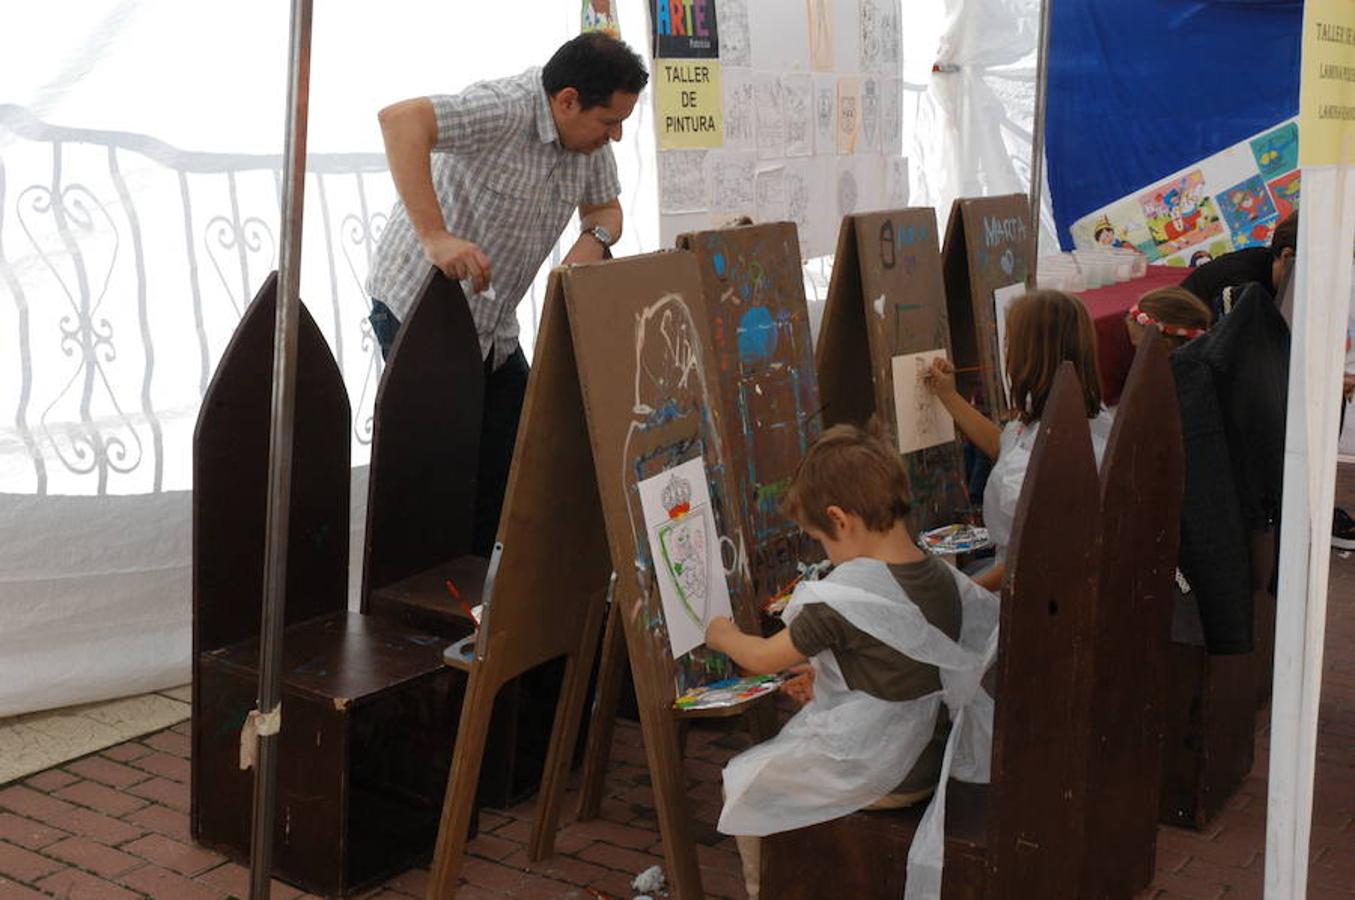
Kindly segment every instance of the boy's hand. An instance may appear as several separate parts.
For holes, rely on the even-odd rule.
[[[728,652],[728,643],[731,638],[741,633],[737,625],[728,617],[721,616],[711,620],[706,629],[705,642],[710,649],[722,652]]]
[[[808,664],[794,667],[788,670],[797,674],[783,682],[781,690],[797,703],[802,706],[812,700],[814,695],[814,671]]]

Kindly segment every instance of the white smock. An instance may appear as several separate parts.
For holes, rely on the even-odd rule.
[[[1027,424],[1013,419],[1003,429],[1000,436],[1000,447],[984,491],[983,504],[983,520],[999,559],[1004,558],[1011,538],[1017,504],[1039,430],[1039,421]],[[1113,414],[1103,408],[1099,414],[1089,420],[1092,445],[1098,470],[1104,455],[1113,422]]]
[[[993,702],[979,682],[997,650],[998,598],[949,566],[961,599],[962,625],[958,643],[927,621],[882,561],[860,558],[841,565],[824,581],[800,583],[783,616],[790,623],[808,603],[825,603],[861,631],[912,659],[939,667],[942,689],[912,700],[891,702],[848,687],[831,650],[813,655],[814,695],[777,736],[733,758],[724,770],[725,804],[717,827],[725,834],[761,836],[812,825],[853,813],[883,798],[898,786],[934,737],[937,714],[944,701],[953,721],[938,785],[914,839],[909,856],[906,898],[938,898],[944,850],[944,802],[947,777],[985,784],[989,779]]]

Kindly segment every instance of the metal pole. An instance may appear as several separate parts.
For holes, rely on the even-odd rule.
[[[1049,49],[1053,0],[1042,0],[1041,9],[1037,63],[1037,81],[1032,133],[1032,145],[1030,193],[1030,220],[1032,224],[1033,244],[1027,279],[1027,287],[1033,289],[1036,283],[1038,263],[1043,181],[1043,158],[1044,152]]]
[[[296,373],[297,338],[300,311],[299,288],[307,128],[312,0],[292,0],[282,213],[283,224],[274,344],[265,571],[257,712],[252,717],[258,729],[252,817],[250,898],[256,900],[269,897],[272,863],[277,742],[280,725],[280,668],[284,619]]]

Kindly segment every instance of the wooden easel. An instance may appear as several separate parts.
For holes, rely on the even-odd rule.
[[[996,419],[1008,411],[1009,406],[1001,370],[993,292],[1003,286],[1027,282],[1035,250],[1035,235],[1029,219],[1029,198],[1021,193],[1002,196],[956,200],[951,209],[942,254],[951,339],[956,368],[976,371],[962,372],[956,380],[962,394],[981,397],[981,408]]]
[[[679,235],[677,245],[694,256],[699,267],[711,337],[711,377],[718,382],[724,403],[723,436],[733,488],[730,498],[747,530],[740,531],[738,555],[746,561],[757,610],[797,577],[799,563],[821,560],[823,551],[780,512],[780,499],[802,456],[821,432],[821,410],[795,224],[771,223]],[[615,605],[607,623],[579,806],[580,821],[596,817],[602,798],[625,656],[624,640]],[[774,725],[762,714],[771,707],[759,703],[746,725],[757,738],[769,735]],[[737,708],[678,713],[683,719],[725,717],[742,712]]]
[[[1150,328],[1139,345],[1122,394],[1100,473],[1102,555],[1095,617],[1094,674],[1089,680],[1093,748],[1088,758],[1086,848],[1080,898],[1128,898],[1153,881],[1168,688],[1168,655],[1184,475],[1182,438],[1167,344],[1157,329]]]
[[[469,677],[444,804],[428,892],[430,900],[453,897],[456,891],[495,699],[506,684],[528,670],[559,657],[567,658],[527,854],[537,860],[552,851],[565,777],[585,701],[587,681],[602,624],[611,564],[577,366],[558,275],[552,276],[542,319],[496,546],[484,589],[485,612],[475,637],[447,649],[448,664],[465,668]]]
[[[1083,855],[1087,757],[1091,743],[1084,684],[1091,671],[1092,599],[1095,595],[1099,552],[1097,472],[1081,392],[1070,363],[1063,364],[1050,395],[1017,508],[1002,603],[996,681],[991,784],[976,785],[952,781],[948,787],[943,896],[967,900],[1071,896]],[[924,809],[921,805],[897,812],[863,812],[766,838],[762,848],[762,893],[779,898],[898,898],[905,886],[907,853]]]
[[[897,423],[892,376],[892,359],[896,356],[940,348],[951,351],[951,344],[934,211],[927,207],[848,216],[842,221],[816,354],[826,425],[848,422],[863,426],[872,415],[879,416],[891,443],[897,443]],[[972,518],[958,441],[904,455],[914,502],[908,525],[913,534]]]

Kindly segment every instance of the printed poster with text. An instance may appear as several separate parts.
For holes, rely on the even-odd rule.
[[[656,122],[659,149],[719,148],[724,142],[723,90],[720,63],[716,60],[688,59],[654,59],[655,96],[657,108]]]
[[[1355,0],[1308,0],[1304,7],[1300,94],[1300,127],[1303,137],[1299,148],[1302,166],[1355,164]]]
[[[715,0],[653,0],[651,21],[653,25],[653,54],[654,58],[711,59],[719,57],[719,46]]]

